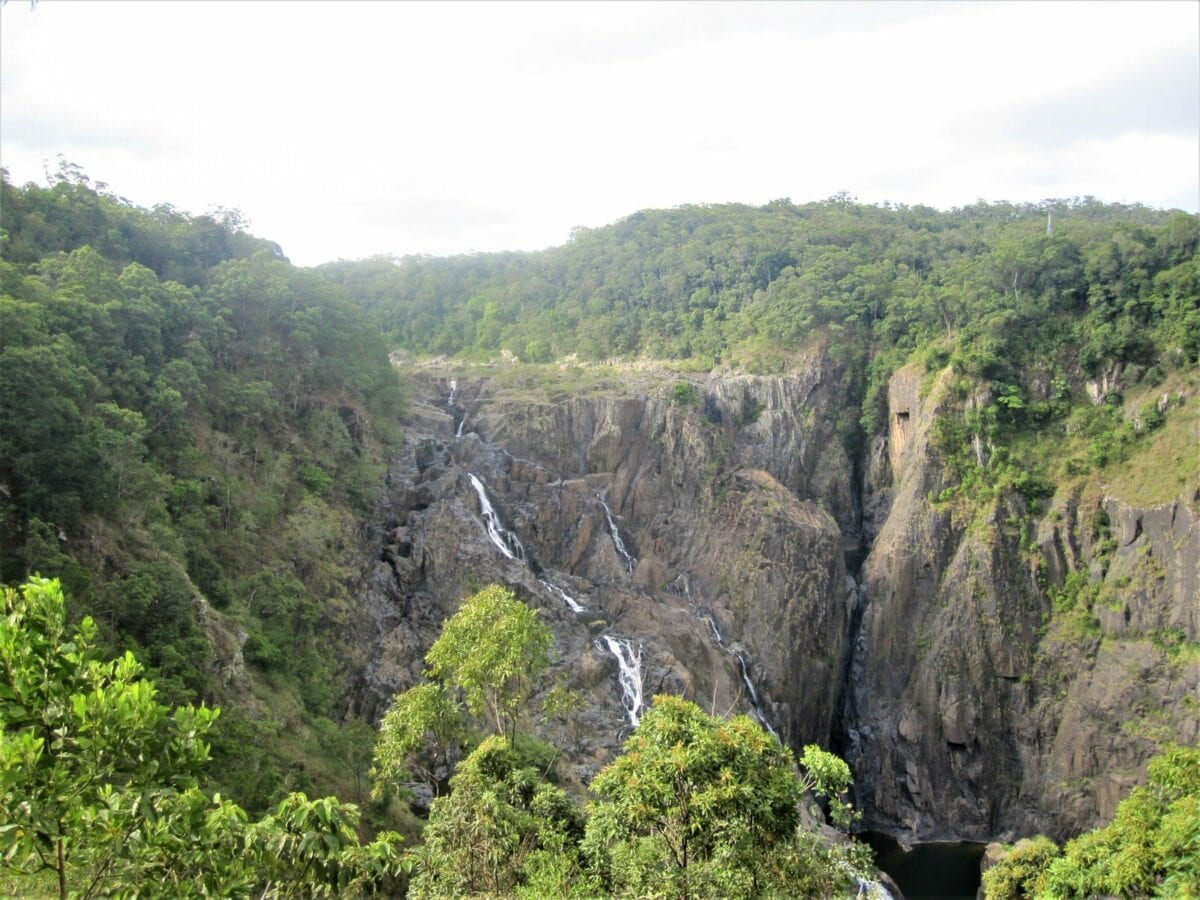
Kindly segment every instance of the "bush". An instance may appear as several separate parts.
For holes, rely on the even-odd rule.
[[[1059,854],[1059,849],[1055,843],[1045,836],[1039,835],[1033,838],[1021,841],[1009,848],[1005,856],[983,874],[982,883],[986,900],[1018,900],[1035,895],[1040,881],[1050,864]]]
[[[300,480],[311,493],[321,496],[327,493],[333,483],[333,478],[319,466],[309,464],[300,471]]]
[[[698,406],[700,401],[700,396],[698,388],[692,382],[680,381],[675,384],[672,393],[672,400],[676,405],[683,406]]]
[[[270,671],[280,669],[285,661],[285,655],[268,637],[256,631],[251,631],[243,645],[242,650],[243,656],[246,661],[264,670]]]

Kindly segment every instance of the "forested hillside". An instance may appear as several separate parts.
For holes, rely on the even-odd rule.
[[[259,808],[291,782],[303,787],[310,774],[288,771],[287,760],[307,755],[294,727],[332,716],[341,673],[336,621],[344,621],[358,562],[358,531],[376,496],[403,399],[384,341],[339,287],[289,264],[276,246],[245,233],[236,214],[192,217],[167,207],[139,210],[66,165],[48,188],[0,183],[0,526],[0,581],[13,585],[32,572],[63,578],[75,617],[93,615],[103,647],[135,650],[169,702],[234,699],[216,734],[217,752],[233,761],[212,770],[233,787],[238,800]],[[275,717],[238,715],[265,706],[275,709]]]
[[[447,358],[423,367],[428,436],[409,477],[449,507],[467,472],[480,474],[538,564],[589,609],[598,595],[607,625],[657,659],[655,674],[703,697],[719,694],[705,646],[737,646],[751,704],[795,746],[826,728],[853,769],[866,823],[913,839],[1007,839],[1044,832],[1059,840],[1150,808],[1138,800],[1117,808],[1154,754],[1200,736],[1196,702],[1200,652],[1200,369],[1200,220],[1194,215],[1085,201],[986,205],[951,211],[861,206],[837,197],[821,204],[698,207],[640,213],[544,252],[341,262],[320,269],[342,283],[412,362],[440,353]],[[1194,853],[1152,849],[1159,837],[1117,825],[1069,847],[1055,877],[1075,880],[1080,859],[1102,874],[1051,894],[1081,897],[1137,881],[1147,893],[1165,886],[1165,867],[1194,867]],[[428,497],[410,506],[395,554],[429,559],[445,575],[471,570],[438,554],[448,517],[424,512]],[[633,557],[627,575],[602,538],[610,506]],[[434,590],[398,564],[399,591],[430,597]],[[1198,821],[1187,812],[1163,843],[1191,841]],[[804,694],[835,682],[843,671],[840,701]]]
[[[336,263],[320,267],[323,274],[342,282],[397,344],[414,353],[485,355],[504,349],[532,363],[574,354],[587,361],[634,354],[666,359],[731,360],[759,370],[779,366],[778,354],[828,328],[846,342],[870,339],[881,349],[912,346],[952,335],[960,345],[979,344],[980,361],[1001,373],[1019,368],[1029,327],[1059,319],[1054,337],[1079,339],[1084,367],[1094,372],[1111,360],[1145,361],[1154,346],[1174,342],[1194,359],[1199,350],[1194,306],[1197,227],[1195,216],[1082,200],[1029,205],[984,204],[944,213],[925,207],[868,207],[838,196],[822,203],[706,206],[639,212],[605,228],[577,229],[566,245],[537,253],[482,254],[447,258],[412,257]]]

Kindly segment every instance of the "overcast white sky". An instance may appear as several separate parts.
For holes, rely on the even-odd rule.
[[[1107,200],[1200,210],[1200,2],[1124,3],[572,3],[70,2],[12,0],[0,12],[0,160],[16,183],[39,181],[59,153],[140,206],[165,202],[198,213],[216,206],[237,207],[298,265],[373,255],[539,248],[564,242],[573,226],[600,226],[642,208],[731,201],[815,200],[845,189],[864,201],[957,206],[980,199],[1027,201],[1089,194]]]

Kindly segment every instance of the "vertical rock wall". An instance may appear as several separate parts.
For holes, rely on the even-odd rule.
[[[559,672],[589,699],[573,754],[583,781],[619,747],[625,725],[615,661],[595,640],[605,633],[642,646],[645,696],[662,691],[680,694],[718,712],[747,711],[761,718],[790,743],[827,742],[835,721],[853,592],[844,565],[845,534],[857,529],[851,465],[831,426],[844,399],[843,371],[818,354],[790,377],[712,377],[699,386],[699,405],[673,402],[674,379],[643,380],[639,391],[546,399],[519,395],[487,381],[458,381],[454,408],[440,383],[426,379],[407,433],[406,452],[393,469],[379,564],[371,581],[371,604],[391,610],[355,696],[359,709],[378,715],[392,694],[419,680],[423,654],[465,594],[493,580],[513,586],[554,628]],[[503,558],[485,535],[467,473],[481,477],[500,516],[525,546],[529,565]],[[617,551],[602,502],[607,504],[634,566]],[[565,591],[588,609],[577,616],[543,581]]]
[[[1019,524],[1028,514],[1020,498],[1006,498],[985,507],[935,502],[947,479],[928,438],[944,392],[937,380],[905,367],[890,383],[888,449],[891,489],[877,462],[864,507],[887,511],[863,568],[867,606],[856,650],[847,710],[848,754],[855,770],[868,826],[912,840],[1008,838],[1043,831],[1065,837],[1106,819],[1163,740],[1194,743],[1200,735],[1200,661],[1170,644],[1198,640],[1200,539],[1194,496],[1152,509],[1135,509],[1114,498],[1059,496],[1043,520],[1032,549]],[[1072,615],[1053,611],[1049,594],[1073,572],[1084,572],[1105,600]]]

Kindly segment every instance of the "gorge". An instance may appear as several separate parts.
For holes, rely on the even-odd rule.
[[[971,515],[936,499],[949,477],[929,438],[936,415],[950,404],[938,375],[902,367],[888,383],[888,426],[853,460],[834,431],[847,382],[845,367],[817,349],[782,376],[719,374],[692,379],[698,402],[681,403],[672,395],[677,376],[641,370],[586,392],[564,392],[551,375],[529,371],[526,381],[412,369],[413,407],[402,454],[389,473],[378,559],[366,598],[383,623],[355,695],[359,710],[372,716],[419,677],[420,656],[471,586],[496,580],[515,588],[555,630],[558,672],[587,698],[571,769],[581,785],[611,758],[650,694],[677,693],[715,711],[748,711],[796,749],[810,742],[835,747],[852,763],[864,827],[908,841],[1008,839],[1037,832],[1068,836],[1106,819],[1159,739],[1194,744],[1199,733],[1197,666],[1154,637],[1174,628],[1194,643],[1200,635],[1197,580],[1200,543],[1195,494],[1146,508],[1113,496],[1058,496],[1036,517],[1011,496]],[[1104,584],[1138,585],[1122,611],[1098,610],[1100,634],[1075,635],[1053,617],[1048,593],[1078,571],[1099,573]],[[1107,540],[1090,523],[1112,522]]]
[[[298,269],[273,245],[228,222],[136,207],[68,173],[49,188],[13,186],[0,172],[4,254],[0,269],[0,581],[59,578],[69,620],[95,619],[98,655],[136,654],[165,706],[218,705],[205,788],[261,816],[299,790],[362,804],[370,830],[400,828],[417,848],[456,755],[424,762],[426,795],[367,797],[378,724],[398,693],[422,683],[431,644],[468,598],[497,583],[552,631],[552,667],[533,708],[560,689],[583,702],[569,719],[521,723],[553,741],[554,777],[574,807],[655,715],[654,696],[677,695],[774,753],[775,744],[743,712],[797,753],[816,743],[850,763],[860,831],[905,843],[1010,841],[1042,833],[1061,841],[1120,816],[1119,804],[1159,789],[1150,759],[1174,781],[1200,739],[1200,235],[1195,215],[1079,200],[949,210],[830,201],[650,209],[542,252],[371,260]],[[1169,847],[1149,861],[1191,864]],[[1157,868],[1146,879],[1191,878]],[[1120,893],[1110,878],[1086,890]]]

